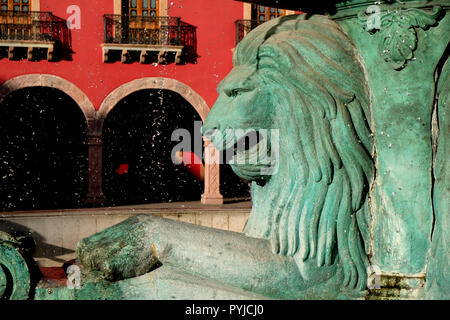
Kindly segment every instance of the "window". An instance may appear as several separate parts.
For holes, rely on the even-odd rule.
[[[30,11],[30,4],[31,0],[0,0],[1,8],[0,6],[1,11],[7,11],[26,12]]]
[[[158,16],[159,2],[158,0],[128,0],[128,5],[129,15],[132,16],[150,16],[154,17]]]
[[[254,5],[252,12],[254,16],[253,19],[255,19],[259,22],[262,23],[269,20],[276,18],[280,16],[284,16],[287,12],[283,9],[279,9],[260,5]]]

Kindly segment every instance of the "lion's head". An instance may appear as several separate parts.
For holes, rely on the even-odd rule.
[[[234,171],[243,178],[254,181],[252,185],[253,208],[245,229],[248,236],[270,239],[273,251],[281,255],[292,256],[298,262],[315,261],[317,267],[335,265],[342,266],[345,286],[361,289],[365,288],[366,272],[366,253],[368,245],[368,213],[366,199],[373,172],[370,100],[363,69],[352,43],[336,23],[323,16],[315,16],[307,18],[303,15],[281,17],[263,24],[248,34],[236,48],[233,60],[234,68],[218,87],[219,97],[203,127],[203,131],[218,149],[227,148],[235,144],[243,135],[227,135],[224,146],[213,132],[215,128],[223,133],[228,129],[278,129],[279,149],[274,153],[269,147],[274,145],[273,136],[267,135],[244,153],[249,157],[267,143],[272,163],[276,162],[277,169],[273,175],[264,175],[262,170],[267,163],[232,164]],[[363,239],[367,240],[365,249]]]

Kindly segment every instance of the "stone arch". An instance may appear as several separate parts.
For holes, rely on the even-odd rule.
[[[0,104],[11,92],[28,87],[49,87],[58,89],[71,97],[80,108],[87,121],[95,116],[95,107],[82,90],[72,83],[58,76],[45,74],[26,74],[28,75],[23,75],[12,78],[4,82],[0,87]]]
[[[163,89],[172,91],[177,93],[185,99],[196,111],[204,122],[210,111],[209,106],[202,97],[187,85],[174,79],[159,77],[147,77],[134,80],[124,84],[115,89],[105,98],[96,114],[96,118],[100,122],[99,127],[102,127],[102,123],[109,113],[122,99],[136,91],[148,89]],[[223,198],[220,192],[220,175],[219,158],[218,153],[209,141],[204,138],[205,152],[205,166],[204,189],[204,193],[201,200],[203,204],[223,204]],[[99,176],[97,180],[102,179]]]
[[[58,95],[64,96],[66,100],[71,98],[70,109],[76,111],[75,134],[79,126],[84,131],[85,127],[89,132],[89,124],[91,120],[95,115],[95,107],[85,93],[81,89],[71,82],[58,76],[47,74],[26,74],[11,78],[0,84],[0,103],[5,101],[15,93],[23,89],[35,89],[39,91],[49,89],[56,89]],[[59,103],[57,108],[58,112],[67,113],[66,105],[59,106]],[[29,108],[20,109],[21,114],[29,115],[31,112]],[[85,133],[80,135],[80,142],[84,142],[87,137]],[[5,110],[0,109],[1,114],[5,115]],[[85,150],[82,155],[84,160],[85,154]],[[82,171],[78,169],[77,173],[80,174]],[[57,124],[61,124],[59,117]],[[65,139],[59,141],[66,143]],[[47,104],[47,106],[52,106],[52,104]],[[85,173],[87,176],[87,169]]]
[[[59,89],[62,92],[71,97],[81,110],[86,120],[88,129],[88,135],[89,151],[88,155],[89,163],[89,167],[91,170],[92,164],[96,163],[95,155],[92,151],[96,145],[95,134],[92,139],[90,132],[95,131],[95,119],[94,119],[96,111],[94,106],[90,100],[82,90],[72,83],[58,76],[46,74],[27,74],[11,78],[0,85],[0,103],[11,93],[17,90],[30,87],[47,87]],[[104,197],[100,190],[99,194],[94,193],[96,184],[95,177],[96,179],[95,173],[89,172],[87,203],[91,199],[93,194],[95,194],[95,199],[99,199],[100,203]]]
[[[147,89],[164,89],[173,91],[181,95],[184,99],[190,103],[200,116],[203,122],[209,113],[210,109],[204,99],[192,89],[188,86],[174,79],[158,77],[148,77],[146,78],[140,78],[124,84],[113,91],[105,98],[97,112],[97,118],[102,119],[106,118],[107,114],[112,110],[117,103],[130,94],[137,91]]]

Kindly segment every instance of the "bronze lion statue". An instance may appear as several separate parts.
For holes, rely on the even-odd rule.
[[[273,134],[263,136],[251,149],[265,149],[269,162],[247,161],[232,164],[233,170],[240,176],[252,182],[252,212],[245,228],[245,234],[215,230],[149,216],[137,216],[80,242],[77,252],[85,271],[99,273],[103,279],[112,282],[139,276],[155,268],[156,263],[170,269],[172,273],[186,273],[218,284],[237,288],[266,297],[288,299],[311,298],[339,298],[360,297],[366,288],[367,255],[370,253],[368,195],[374,172],[370,96],[366,84],[364,68],[351,41],[336,23],[323,16],[296,15],[278,18],[263,24],[247,35],[237,47],[234,54],[234,68],[218,87],[219,97],[203,127],[203,132],[219,150],[232,146],[244,137],[239,135],[231,137],[223,132],[234,129],[278,132],[278,147],[275,151]],[[243,155],[248,161],[253,150],[244,150]],[[264,170],[275,165],[277,170]],[[263,141],[267,148],[262,148]]]
[[[366,284],[366,248],[369,249],[367,195],[373,176],[370,98],[366,85],[364,71],[353,45],[337,24],[322,16],[317,16],[306,20],[304,15],[284,17],[264,24],[247,35],[236,49],[234,56],[234,68],[219,86],[219,97],[203,127],[204,135],[210,135],[217,148],[223,148],[210,130],[240,129],[279,129],[278,172],[273,175],[262,175],[257,164],[232,165],[235,172],[243,178],[254,181],[265,180],[264,184],[254,183],[252,187],[253,209],[245,229],[247,236],[270,240],[273,252],[281,255],[294,257],[298,264],[308,260],[314,260],[317,267],[340,264],[344,272],[344,285],[363,289]]]

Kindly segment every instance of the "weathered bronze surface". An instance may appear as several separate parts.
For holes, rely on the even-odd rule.
[[[218,88],[219,97],[203,127],[204,134],[219,149],[225,147],[213,130],[224,132],[228,129],[270,129],[279,131],[279,148],[262,161],[250,162],[263,141],[274,147],[272,136],[267,136],[241,155],[247,162],[234,161],[233,168],[238,175],[252,182],[252,212],[243,234],[215,230],[149,216],[137,216],[81,241],[77,251],[83,273],[82,286],[78,289],[36,287],[34,299],[210,299],[217,298],[336,299],[450,299],[449,173],[449,78],[448,46],[450,38],[449,1],[423,1],[381,2],[375,6],[367,1],[355,0],[336,4],[333,16],[303,15],[282,17],[263,24],[248,34],[235,49],[233,69]],[[25,271],[13,284],[25,288],[17,298],[27,297],[29,282]],[[2,258],[11,250],[10,241],[2,240],[1,262],[5,269],[15,269]],[[4,295],[6,279],[4,271],[0,276],[0,294]],[[225,141],[229,147],[239,140]]]

